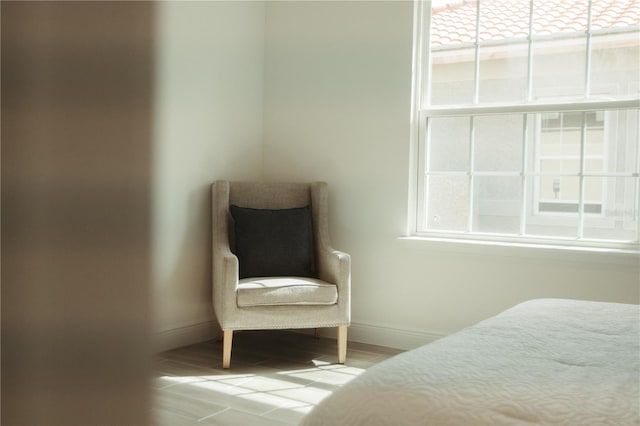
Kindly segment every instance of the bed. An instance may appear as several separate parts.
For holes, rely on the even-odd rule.
[[[496,425],[531,424],[560,425],[640,425],[640,336],[639,332],[640,310],[638,305],[553,299],[538,299],[522,303],[464,330],[419,348],[403,353],[372,367],[324,400],[302,420],[301,426],[374,425]]]

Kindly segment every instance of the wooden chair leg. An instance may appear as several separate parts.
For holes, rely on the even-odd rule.
[[[223,345],[223,368],[227,370],[230,366],[231,354],[233,335],[233,330],[224,330]]]
[[[343,326],[339,326],[338,329],[337,341],[338,345],[338,364],[344,364],[346,360],[347,342],[347,325]]]

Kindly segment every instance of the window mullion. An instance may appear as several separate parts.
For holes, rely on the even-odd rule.
[[[475,50],[474,65],[474,85],[473,104],[476,105],[479,103],[480,67],[480,12],[481,2],[482,1],[478,0],[476,4],[476,16],[475,41],[474,46]]]
[[[567,111],[576,112],[606,110],[612,110],[637,109],[640,104],[637,98],[632,99],[596,100],[585,101],[546,103],[518,104],[461,106],[451,107],[431,106],[425,110],[425,114],[430,117],[456,116],[465,115],[488,115],[499,114],[530,113],[559,112]]]
[[[527,72],[527,87],[526,98],[528,102],[532,101],[533,97],[533,18],[534,4],[533,0],[531,0],[529,7],[529,24],[528,35]]]
[[[474,159],[475,155],[475,117],[471,115],[470,119],[469,154],[469,168],[468,179],[469,191],[468,214],[467,232],[473,232],[473,223],[474,201],[475,194],[474,187],[475,178],[474,174],[475,168],[475,163]]]
[[[419,154],[422,164],[420,164],[420,170],[427,171],[421,175],[421,182],[418,182],[418,187],[421,195],[427,200],[429,199],[430,177],[430,154],[431,142],[430,127],[427,123],[427,119],[421,115],[420,118],[420,146],[423,150]],[[428,228],[429,203],[423,202],[420,204],[421,208],[418,215],[420,222],[419,229]]]
[[[579,199],[578,212],[579,216],[578,231],[578,239],[584,239],[584,206],[585,184],[585,154],[586,146],[587,124],[586,112],[582,112],[582,125],[581,129],[580,152],[580,160],[579,183]]]
[[[522,199],[520,205],[520,235],[524,236],[527,232],[527,199],[528,195],[527,186],[527,179],[532,179],[527,177],[529,171],[528,162],[528,152],[533,142],[529,137],[529,118],[527,114],[523,114],[522,135]],[[529,2],[529,32],[527,38],[527,89],[526,98],[529,103],[533,100],[533,6],[534,2],[531,0]]]
[[[530,145],[529,136],[529,122],[527,114],[523,114],[523,135],[522,139],[523,147],[522,151],[521,180],[521,191],[522,195],[520,217],[520,235],[525,235],[526,233],[527,193],[528,156],[528,150]]]
[[[640,223],[637,222],[640,217],[640,212],[637,211],[640,207],[640,178],[636,177],[635,180],[635,188],[634,203],[632,207],[632,214],[636,223],[636,243],[640,245]]]
[[[474,169],[475,135],[475,117],[471,115],[470,119],[469,164],[468,182],[469,188],[468,214],[467,227],[467,232],[471,233],[473,229],[474,200],[475,196],[474,185],[475,182]],[[479,101],[480,69],[480,13],[481,1],[478,0],[476,4],[476,17],[474,50],[474,83],[473,104],[477,105]]]
[[[592,0],[588,0],[587,28],[586,33],[586,44],[585,67],[585,82],[584,93],[585,99],[588,99],[590,95],[590,76],[591,54],[591,46],[592,32],[591,28],[592,12]]]
[[[632,216],[636,222],[636,243],[640,244],[640,223],[638,223],[640,219],[640,149],[640,143],[636,148],[636,153],[634,174],[635,178],[635,187],[634,202],[631,208],[632,210]],[[640,111],[636,111],[636,138],[640,138]]]

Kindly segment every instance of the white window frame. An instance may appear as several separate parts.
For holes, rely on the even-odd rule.
[[[586,100],[569,102],[537,102],[532,100],[532,75],[531,71],[534,37],[528,37],[528,103],[478,105],[479,81],[479,42],[475,42],[475,77],[474,104],[462,106],[425,106],[424,100],[429,98],[429,83],[431,75],[429,40],[431,13],[431,0],[415,0],[414,31],[412,111],[411,148],[412,161],[410,189],[414,195],[410,201],[408,234],[418,237],[489,241],[494,242],[519,243],[546,245],[566,245],[583,247],[640,250],[640,226],[636,226],[638,219],[637,207],[640,196],[639,170],[640,160],[640,147],[636,149],[635,172],[630,176],[635,183],[626,186],[635,186],[633,207],[625,208],[625,220],[630,227],[636,227],[635,241],[607,241],[584,238],[585,220],[589,220],[589,226],[593,225],[583,210],[579,208],[578,219],[579,235],[575,238],[526,236],[525,228],[531,213],[531,204],[526,201],[531,195],[532,189],[528,182],[537,173],[528,170],[530,147],[534,141],[530,141],[527,114],[538,114],[548,112],[582,112],[639,109],[640,99],[633,97],[614,100],[589,98],[590,46],[592,34],[590,23],[586,32],[587,54],[585,61],[585,88]],[[524,115],[522,172],[512,174],[522,178],[522,197],[519,233],[514,235],[473,232],[474,192],[473,178],[478,175],[470,164],[467,174],[469,181],[468,225],[465,232],[427,230],[427,192],[426,181],[429,174],[427,167],[426,142],[429,136],[428,120],[432,118],[462,116],[471,117],[497,114]],[[581,157],[582,166],[579,174],[580,184],[580,205],[583,205],[584,187],[584,150]],[[473,136],[470,138],[470,162],[473,158]],[[585,142],[583,133],[581,145],[583,151]],[[490,175],[511,175],[497,172]]]

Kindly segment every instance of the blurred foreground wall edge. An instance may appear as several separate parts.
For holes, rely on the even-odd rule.
[[[150,348],[149,231],[152,84],[153,2],[21,2],[1,1],[1,188],[1,286],[1,425],[142,425],[150,423],[148,389]]]

